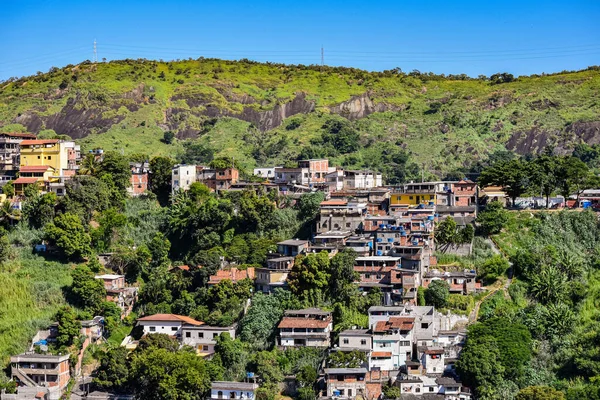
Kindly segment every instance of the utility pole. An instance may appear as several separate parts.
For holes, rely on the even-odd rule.
[[[324,49],[322,44],[321,49],[321,72],[323,71],[324,61]]]
[[[93,46],[93,63],[97,63],[97,44],[96,39],[94,39]]]

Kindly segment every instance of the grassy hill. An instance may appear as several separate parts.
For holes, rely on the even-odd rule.
[[[555,146],[557,152],[569,152],[577,142],[600,143],[600,72],[599,68],[541,76],[521,77],[508,83],[416,73],[406,74],[399,71],[369,72],[349,68],[311,67],[209,59],[170,62],[128,60],[97,64],[83,63],[0,84],[0,123],[8,131],[15,122],[36,133],[48,129],[78,139],[84,148],[100,147],[131,153],[174,156],[181,151],[183,140],[197,140],[215,149],[217,155],[233,157],[245,167],[285,162],[296,157],[322,136],[323,126],[330,119],[347,119],[349,128],[360,136],[360,147],[349,153],[316,153],[332,158],[337,164],[352,167],[373,167],[406,162],[413,174],[421,167],[439,175],[468,167],[491,152],[507,148],[523,154],[538,151],[547,145]],[[165,130],[175,131],[178,139],[172,145],[161,142]]]

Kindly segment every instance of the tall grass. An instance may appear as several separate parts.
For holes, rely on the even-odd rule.
[[[31,339],[37,330],[45,328],[53,321],[53,317],[59,307],[65,304],[63,293],[63,288],[71,284],[69,265],[47,261],[42,257],[31,254],[28,247],[17,250],[17,258],[8,262],[0,270],[0,364],[5,366],[10,355],[17,354],[26,350]]]

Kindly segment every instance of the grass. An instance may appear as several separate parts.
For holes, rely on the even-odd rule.
[[[18,257],[0,268],[0,324],[0,364],[5,365],[10,355],[19,353],[28,349],[29,342],[37,330],[45,328],[51,323],[58,308],[66,304],[63,294],[63,288],[71,284],[70,265],[46,261],[41,257],[30,253],[28,247],[18,250]]]
[[[132,327],[130,326],[125,325],[121,325],[112,332],[107,341],[109,345],[118,347],[125,338],[131,331]]]

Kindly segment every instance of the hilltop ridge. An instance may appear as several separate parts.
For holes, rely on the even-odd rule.
[[[84,148],[100,147],[150,155],[176,155],[182,149],[182,141],[195,140],[214,149],[217,155],[232,156],[246,167],[279,163],[305,155],[328,156],[337,164],[350,167],[373,168],[385,163],[402,164],[409,170],[425,165],[428,172],[439,175],[468,168],[494,151],[508,149],[522,154],[539,152],[546,146],[553,146],[556,153],[569,153],[578,142],[600,143],[600,71],[595,66],[582,71],[516,78],[504,74],[485,79],[392,71],[368,72],[351,68],[290,65],[209,59],[165,62],[140,60],[125,60],[94,64],[88,62],[52,69],[47,73],[6,81],[0,85],[0,124],[5,130],[18,123],[35,134],[50,129],[78,140]],[[338,121],[337,128],[358,136],[358,145],[342,151],[328,148],[322,137],[332,126],[330,121]],[[170,145],[161,141],[164,131],[173,131],[179,140]]]

